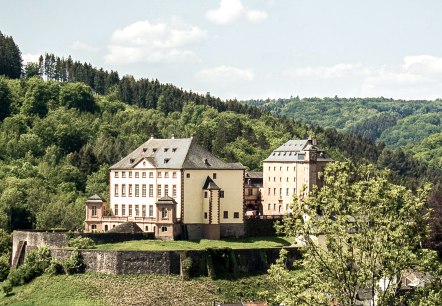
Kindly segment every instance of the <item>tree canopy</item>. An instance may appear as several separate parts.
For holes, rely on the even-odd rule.
[[[330,305],[334,303],[341,305],[357,305],[359,301],[366,299],[377,305],[398,305],[405,300],[412,300],[412,296],[401,291],[403,284],[400,279],[406,272],[415,271],[424,275],[433,272],[431,285],[439,286],[431,293],[442,295],[440,273],[441,266],[435,252],[422,248],[421,243],[429,233],[427,203],[429,185],[414,193],[404,187],[390,183],[388,179],[388,171],[377,170],[372,165],[355,167],[346,162],[335,162],[326,167],[323,179],[323,187],[319,190],[315,187],[309,196],[296,198],[291,207],[292,213],[285,218],[280,230],[287,235],[296,237],[303,253],[303,259],[291,269],[287,269],[282,259],[270,269],[270,275],[277,286],[277,298],[285,305]]]

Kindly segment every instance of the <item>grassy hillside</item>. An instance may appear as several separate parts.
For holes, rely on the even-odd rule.
[[[289,117],[301,122],[324,127],[329,127],[352,133],[377,142],[384,142],[389,148],[402,148],[419,159],[437,168],[442,169],[442,155],[439,151],[435,151],[428,147],[428,142],[434,141],[434,135],[442,133],[442,100],[428,101],[410,101],[379,98],[357,98],[349,99],[336,97],[323,99],[315,98],[298,98],[271,100],[257,100],[245,101],[246,105],[259,107],[272,113]],[[431,150],[429,154],[424,153]]]
[[[46,306],[71,305],[79,306],[94,305],[153,305],[157,306],[182,305],[211,305],[212,301],[222,302],[255,301],[264,299],[262,292],[268,289],[270,284],[265,275],[244,277],[234,280],[212,280],[208,278],[200,278],[187,281],[182,281],[179,276],[143,275],[124,275],[114,276],[102,274],[79,274],[75,275],[48,276],[44,275],[23,286],[14,288],[14,294],[8,297],[0,296],[0,305],[42,305]]]

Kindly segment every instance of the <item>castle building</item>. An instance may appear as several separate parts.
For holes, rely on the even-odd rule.
[[[98,199],[90,199],[86,204],[86,214],[85,231],[107,231],[125,222],[135,222],[144,232],[154,232],[156,237],[164,239],[197,239],[201,238],[216,239],[226,236],[242,236],[244,231],[244,166],[239,163],[227,163],[219,159],[200,146],[194,138],[176,139],[159,139],[151,138],[117,163],[110,167],[110,216],[105,216]]]
[[[263,161],[263,186],[262,190],[263,206],[263,215],[281,215],[290,211],[289,204],[293,202],[293,195],[307,194],[314,184],[320,187],[321,183],[318,179],[318,172],[322,171],[328,162],[333,161],[318,146],[315,138],[309,140],[290,140],[285,143],[273,151],[268,158]]]
[[[245,202],[246,216],[253,216],[262,215],[263,210],[262,207],[262,196],[261,196],[263,184],[263,172],[246,172],[245,177],[244,194]]]

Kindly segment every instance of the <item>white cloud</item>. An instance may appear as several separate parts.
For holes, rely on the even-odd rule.
[[[402,64],[393,66],[368,66],[360,64],[348,64],[344,63],[328,66],[310,66],[297,68],[286,71],[282,74],[290,79],[296,79],[298,84],[310,85],[318,89],[323,88],[327,88],[329,92],[324,95],[330,96],[337,94],[350,96],[379,96],[409,99],[434,99],[442,97],[442,65],[442,57],[437,57],[429,55],[405,56]]]
[[[98,48],[92,46],[84,42],[77,40],[71,44],[71,48],[75,50],[93,52],[97,52],[98,50]]]
[[[195,76],[198,79],[205,82],[212,83],[220,85],[224,85],[237,82],[246,81],[252,81],[255,76],[252,70],[248,68],[243,69],[235,67],[222,65],[220,66],[208,69],[204,69],[197,72]]]
[[[24,53],[26,54],[22,54],[23,64],[25,64],[31,62],[38,62],[38,60],[41,54]]]
[[[267,19],[268,15],[265,11],[255,10],[250,10],[245,7],[240,0],[221,0],[218,9],[213,9],[206,12],[206,18],[210,21],[219,24],[224,25],[229,24],[240,19],[244,17],[249,21],[254,22],[260,22]]]
[[[152,23],[148,20],[136,22],[113,32],[111,39],[111,43],[108,47],[108,53],[105,57],[106,62],[114,64],[123,64],[139,62],[173,62],[192,61],[197,60],[197,56],[192,50],[184,49],[183,48],[202,41],[207,37],[207,32],[197,27],[181,23],[176,19],[172,18],[169,22]]]
[[[268,18],[268,14],[264,11],[256,10],[251,10],[247,12],[247,19],[252,22],[261,22]]]

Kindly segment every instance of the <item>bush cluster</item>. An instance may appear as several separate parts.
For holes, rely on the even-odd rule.
[[[79,237],[71,239],[68,242],[68,246],[71,247],[79,249],[92,249],[96,247],[95,244],[95,243],[91,238],[87,237]]]

